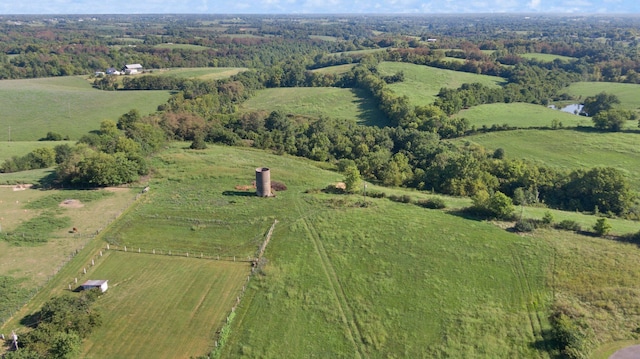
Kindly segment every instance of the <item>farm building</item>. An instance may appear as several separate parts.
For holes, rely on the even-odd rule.
[[[82,284],[82,289],[85,290],[96,288],[100,288],[101,292],[105,292],[108,288],[108,280],[88,280]]]
[[[128,64],[124,66],[123,71],[125,74],[129,75],[133,74],[142,73],[143,72],[143,68],[141,64]]]
[[[122,73],[115,68],[111,67],[112,68],[109,68],[105,71],[107,75],[119,75]]]

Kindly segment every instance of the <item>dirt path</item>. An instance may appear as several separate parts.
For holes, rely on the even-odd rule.
[[[640,345],[635,345],[619,350],[609,357],[609,359],[635,359],[640,358]]]

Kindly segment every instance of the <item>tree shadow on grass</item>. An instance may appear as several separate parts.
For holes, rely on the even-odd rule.
[[[358,99],[355,102],[360,113],[357,117],[358,119],[358,123],[369,126],[376,126],[381,128],[390,125],[389,120],[379,108],[377,103],[367,91],[363,89],[357,89],[351,89]]]
[[[255,192],[239,191],[224,191],[221,193],[225,196],[232,196],[251,197],[255,197],[257,196]]]

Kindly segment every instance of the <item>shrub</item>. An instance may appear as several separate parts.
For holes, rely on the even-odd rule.
[[[391,200],[391,201],[403,203],[411,203],[412,201],[411,197],[408,195],[391,195],[387,197]]]
[[[366,196],[368,197],[375,198],[385,198],[387,193],[380,191],[371,190],[366,192]]]
[[[554,220],[552,213],[550,211],[546,211],[542,219],[542,224],[549,226],[549,225],[553,224]]]
[[[602,236],[604,236],[608,234],[612,228],[610,224],[607,220],[606,218],[599,218],[593,227],[593,229],[597,235]]]
[[[527,219],[521,219],[516,222],[516,223],[514,227],[515,230],[519,232],[530,232],[534,231],[536,227],[536,223],[535,220]]]
[[[418,205],[425,208],[434,209],[442,209],[446,208],[446,205],[444,200],[443,199],[438,197],[433,197],[435,198],[423,199],[418,201],[417,204]]]
[[[287,190],[287,186],[284,183],[276,181],[271,181],[271,189],[275,191],[283,191]]]
[[[571,220],[563,220],[555,225],[555,228],[558,229],[572,231],[579,231],[581,230],[581,226],[575,221]]]

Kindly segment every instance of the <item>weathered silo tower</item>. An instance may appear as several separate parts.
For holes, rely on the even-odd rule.
[[[260,168],[256,168],[256,192],[257,196],[262,197],[270,197],[271,195],[270,169],[265,167]]]

